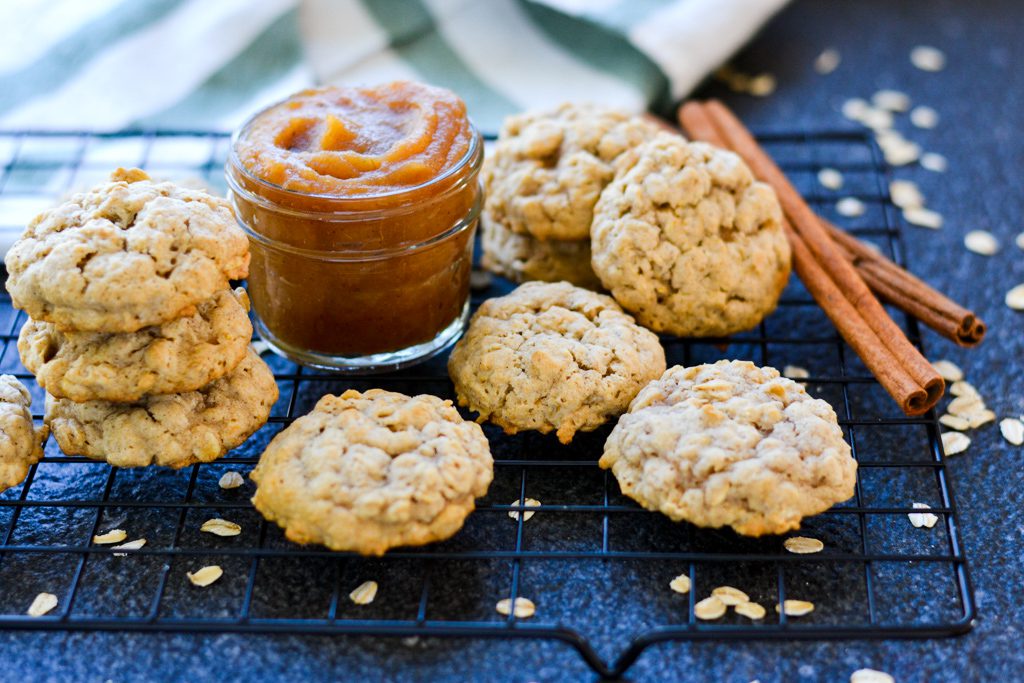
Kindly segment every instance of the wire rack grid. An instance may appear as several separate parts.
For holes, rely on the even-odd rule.
[[[663,339],[669,363],[690,365],[730,357],[776,366],[797,365],[808,369],[807,388],[833,405],[860,466],[855,498],[805,522],[800,534],[822,539],[826,550],[813,556],[788,554],[778,536],[749,540],[727,531],[701,530],[639,509],[595,463],[610,427],[578,436],[569,447],[538,433],[509,436],[485,425],[495,459],[495,481],[461,532],[446,542],[367,558],[289,543],[251,508],[252,483],[224,491],[217,482],[230,469],[246,475],[271,437],[325,394],[374,387],[453,398],[443,358],[386,376],[344,377],[311,371],[267,354],[281,390],[270,421],[245,444],[216,462],[173,471],[159,468],[117,469],[84,458],[63,456],[52,439],[25,482],[0,494],[0,629],[167,631],[554,639],[574,647],[598,676],[620,677],[649,645],[668,640],[898,638],[947,636],[969,631],[976,611],[935,413],[914,419],[903,416],[794,277],[778,309],[755,330],[727,339]],[[227,136],[212,133],[58,134],[0,133],[0,231],[18,228],[61,195],[101,180],[117,165],[140,165],[156,176],[201,181],[222,192]],[[860,133],[773,131],[759,137],[816,209],[832,218],[838,194],[819,187],[814,174],[825,165],[840,170],[846,179],[842,194],[862,199],[868,210],[856,220],[835,219],[903,262],[897,216],[888,195],[885,168],[873,143]],[[731,613],[714,623],[696,620],[693,606],[717,585],[736,585],[769,609],[766,619],[755,622]],[[25,318],[0,297],[1,368],[26,382],[40,420],[43,393],[19,362],[15,340]],[[148,541],[142,549],[120,552],[91,542],[94,535],[115,527]],[[532,618],[503,617],[494,610],[498,599],[530,597],[538,608]],[[242,525],[241,535],[226,539],[198,532],[203,520],[223,517]],[[224,577],[204,590],[190,585],[185,574],[209,563],[223,566]],[[817,609],[803,618],[787,617],[771,608],[789,598],[811,600]],[[352,589],[371,578],[381,586],[373,604],[356,607],[347,596]],[[59,606],[42,618],[25,615],[36,593],[57,594]],[[932,529],[911,527],[912,503],[927,503],[940,521]],[[511,284],[497,278],[473,295],[473,303],[510,290]],[[675,594],[667,584],[680,573],[692,579],[689,595]],[[921,343],[917,323],[900,315],[913,342]],[[527,497],[542,502],[525,516]]]

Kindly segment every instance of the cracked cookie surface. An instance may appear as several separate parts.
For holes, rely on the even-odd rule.
[[[9,273],[7,284],[14,306],[25,310],[31,318],[52,323],[64,330],[131,332],[193,313],[196,306],[228,286],[228,280],[247,276],[249,260],[247,237],[237,225],[227,200],[167,182],[155,183],[142,171],[120,169],[111,175],[111,181],[79,194],[34,218],[5,257]]]
[[[565,281],[587,289],[600,290],[602,286],[591,266],[591,253],[589,239],[569,241],[563,240],[539,240],[529,235],[516,233],[499,224],[485,219],[482,223],[482,249],[481,264],[486,268],[515,282],[535,280],[554,282]]]
[[[20,483],[25,479],[31,466],[43,457],[43,446],[47,432],[45,427],[37,430],[34,426],[30,410],[31,398],[26,388],[13,375],[0,375],[0,492]]]
[[[471,320],[466,333],[453,350],[447,366],[460,402],[511,434],[522,430],[555,431],[561,442],[569,443],[577,431],[591,431],[625,410],[633,397],[649,381],[658,377],[665,369],[665,355],[656,335],[642,328],[609,297],[563,283],[530,282],[522,285],[506,296],[485,300]]]
[[[617,174],[597,202],[592,230],[592,265],[598,277],[619,303],[647,328],[682,336],[724,336],[753,327],[775,308],[790,273],[790,249],[781,223],[782,213],[773,189],[757,180],[739,156],[703,143],[690,143],[677,136],[664,133],[624,155],[617,164]]]
[[[222,290],[211,299],[200,304],[195,314],[129,333],[62,332],[52,323],[30,320],[22,327],[18,342],[18,348],[22,362],[47,392],[58,398],[66,398],[79,402],[93,400],[132,402],[149,395],[194,391],[232,371],[244,358],[253,331],[247,313],[249,306],[245,289]]]
[[[809,396],[800,384],[779,376],[778,371],[743,361],[720,361],[714,364],[671,368],[660,378],[639,392],[608,438],[599,465],[613,472],[624,494],[648,509],[704,527],[730,527],[744,535],[780,534],[799,527],[802,517],[817,514],[853,496],[857,466],[829,403]]]
[[[230,373],[196,391],[149,396],[131,404],[102,401],[75,402],[50,396],[46,397],[46,421],[64,453],[68,455],[81,455],[122,467],[157,465],[178,468],[195,463],[215,460],[240,444],[267,421],[271,409],[278,396],[278,388],[271,371],[250,347],[241,363]]]
[[[479,425],[464,420],[450,402],[430,395],[409,396],[373,388],[363,393],[351,389],[340,396],[325,395],[310,413],[297,419],[270,442],[250,477],[258,484],[252,503],[268,519],[280,525],[289,539],[301,543],[318,543],[335,550],[351,550],[367,555],[380,555],[392,547],[425,544],[450,537],[461,528],[466,517],[475,508],[475,499],[485,495],[493,476],[493,463],[488,443]]]
[[[593,105],[563,104],[552,111],[529,112],[509,117],[503,125],[493,149],[486,159],[480,176],[485,188],[484,220],[502,225],[515,233],[528,234],[539,239],[580,240],[589,238],[594,206],[601,192],[614,176],[613,164],[620,155],[655,135],[660,128],[638,116]]]

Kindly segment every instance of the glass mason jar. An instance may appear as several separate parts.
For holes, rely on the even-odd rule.
[[[386,371],[410,365],[435,355],[460,336],[467,320],[473,240],[483,199],[478,177],[483,157],[483,140],[470,123],[472,138],[467,152],[455,165],[422,184],[381,193],[346,197],[290,191],[256,176],[239,161],[238,145],[257,114],[235,134],[226,170],[229,193],[238,221],[249,236],[252,260],[247,284],[258,333],[274,351],[297,362],[315,367],[352,372]]]

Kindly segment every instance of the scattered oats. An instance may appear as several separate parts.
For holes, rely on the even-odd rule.
[[[1024,310],[1024,284],[1021,284],[1014,287],[1007,292],[1005,296],[1005,302],[1007,306],[1014,310],[1020,311]]]
[[[517,618],[523,619],[531,617],[535,614],[535,604],[530,600],[523,597],[518,597],[515,599],[514,616]],[[511,607],[511,601],[507,598],[499,601],[496,605],[496,611],[504,616],[508,616],[512,610]]]
[[[53,594],[43,592],[37,595],[30,606],[27,611],[27,615],[33,617],[39,617],[46,614],[55,608],[58,604],[58,598]]]
[[[926,71],[934,72],[941,71],[945,65],[945,54],[936,48],[928,46],[917,46],[910,52],[910,60],[913,65],[919,69]]]
[[[983,401],[975,394],[964,394],[953,399],[946,408],[948,413],[961,417],[968,418],[973,414],[985,409]]]
[[[860,121],[864,126],[876,131],[887,130],[892,128],[894,121],[892,112],[874,107],[868,106],[866,107],[861,116]]]
[[[824,547],[823,542],[817,539],[808,537],[797,536],[788,538],[784,541],[784,548],[788,551],[795,554],[811,554],[821,552]]]
[[[251,348],[258,354],[256,355],[262,355],[270,350],[269,344],[265,341],[261,340],[255,340],[250,343]]]
[[[893,112],[906,112],[910,107],[911,102],[909,96],[902,92],[894,90],[881,90],[872,95],[872,102],[876,107]]]
[[[526,498],[524,502],[518,499],[510,504],[514,506],[531,507],[540,507],[542,502],[531,498]],[[515,520],[519,520],[519,511],[512,510],[507,513],[509,517]],[[531,511],[524,511],[523,522],[527,521],[533,517],[535,513]]]
[[[850,683],[895,683],[895,679],[890,674],[868,668],[864,668],[853,672],[850,677]]]
[[[205,587],[210,585],[220,579],[223,574],[222,568],[217,565],[209,565],[201,568],[195,572],[187,572],[186,575],[192,584],[199,587]]]
[[[944,221],[940,213],[921,207],[904,209],[903,214],[904,219],[909,223],[917,226],[932,229],[940,229]]]
[[[894,204],[902,209],[918,208],[924,206],[924,198],[917,185],[913,181],[905,180],[892,180],[889,185],[890,195]]]
[[[967,416],[970,428],[974,429],[995,420],[997,416],[992,410],[985,409]]]
[[[703,620],[713,620],[721,618],[727,612],[727,607],[723,601],[717,596],[710,596],[696,603],[694,609],[694,613],[697,618]]]
[[[920,161],[922,168],[930,171],[942,173],[946,171],[948,166],[947,159],[941,154],[930,152],[922,155]]]
[[[731,586],[719,586],[712,590],[712,596],[717,597],[721,602],[727,606],[734,606],[751,601],[749,597],[745,592]]]
[[[860,98],[852,98],[843,103],[841,111],[845,118],[861,123],[870,106],[866,101]]]
[[[739,93],[747,92],[751,80],[750,76],[739,71],[729,64],[720,67],[714,74],[715,78],[724,83],[732,90]]]
[[[814,68],[816,72],[822,75],[826,75],[832,73],[839,65],[841,61],[841,56],[837,49],[831,48],[827,48],[814,60]]]
[[[1024,232],[1017,234],[1015,240],[1015,244],[1019,249],[1024,250]]]
[[[682,594],[688,594],[691,588],[691,580],[687,574],[681,574],[674,578],[669,584],[671,589],[675,592]]]
[[[956,382],[963,379],[963,373],[960,367],[948,360],[944,359],[940,359],[931,363],[934,368],[940,375],[944,379],[951,382]]]
[[[114,529],[105,533],[94,536],[92,540],[96,544],[103,545],[119,543],[127,538],[127,532],[121,529]]]
[[[1021,446],[1024,442],[1024,424],[1019,419],[1013,418],[1006,418],[1000,421],[999,426],[1001,432],[1006,441],[1016,446]]]
[[[492,283],[492,277],[489,271],[478,269],[472,269],[470,276],[470,288],[475,291],[487,289]]]
[[[784,609],[786,616],[799,617],[813,612],[815,608],[814,604],[808,601],[789,599],[784,601]],[[776,613],[782,611],[778,603],[776,606]]]
[[[847,217],[855,217],[863,215],[866,211],[866,207],[863,202],[856,198],[852,197],[846,197],[837,201],[836,210],[840,215]]]
[[[912,525],[916,528],[933,528],[940,518],[931,513],[908,513],[908,517]],[[912,507],[916,509],[928,510],[931,507],[927,504],[914,502]]]
[[[350,592],[349,597],[351,601],[357,605],[366,605],[372,603],[376,596],[378,590],[378,586],[377,582],[371,580],[363,583]]]
[[[970,428],[970,422],[966,419],[962,417],[949,414],[944,414],[939,419],[940,423],[945,426],[958,431],[964,431]]]
[[[969,251],[982,255],[989,256],[996,254],[999,250],[999,244],[997,239],[989,232],[982,230],[973,230],[966,234],[964,240],[964,244]]]
[[[783,376],[792,379],[804,379],[809,377],[809,371],[803,367],[791,365],[786,365],[783,370]]]
[[[890,133],[886,130],[885,134],[877,136],[877,141],[883,152],[886,162],[894,166],[903,166],[918,160],[921,154],[921,149],[919,145],[907,140],[897,133]]]
[[[202,524],[199,531],[213,534],[218,536],[225,537],[238,536],[241,532],[241,527],[237,524],[221,518],[214,518],[208,520]]]
[[[734,609],[737,614],[741,615],[753,620],[760,620],[764,618],[766,614],[766,609],[758,603],[754,602],[745,602],[735,606]]]
[[[909,117],[911,122],[915,127],[923,129],[933,129],[938,125],[939,119],[939,113],[934,109],[927,106],[918,106],[911,111]]]
[[[823,168],[817,173],[817,178],[820,184],[827,189],[836,190],[841,188],[844,182],[843,175],[837,170],[833,168]]]
[[[777,82],[775,76],[769,73],[762,73],[752,78],[749,83],[747,91],[752,95],[758,97],[764,97],[770,95],[776,90]]]
[[[970,438],[959,432],[944,432],[941,436],[944,451],[946,456],[956,455],[965,451],[969,446],[971,442]]]
[[[235,471],[228,471],[219,479],[219,487],[226,490],[238,488],[244,484],[244,480],[241,474]]]
[[[146,543],[146,538],[141,538],[123,544],[112,546],[112,549],[117,550],[134,550],[142,548]],[[127,556],[127,553],[113,553],[114,556],[119,557],[123,557]]]
[[[949,390],[951,394],[958,397],[962,396],[967,397],[974,397],[980,399],[980,394],[974,386],[965,380],[960,379],[955,381],[950,385]]]

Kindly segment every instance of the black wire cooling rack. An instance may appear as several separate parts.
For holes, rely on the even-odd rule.
[[[289,544],[276,526],[265,523],[248,502],[254,486],[222,491],[217,480],[230,469],[246,475],[271,437],[325,394],[372,387],[453,397],[443,357],[406,371],[370,377],[342,377],[312,372],[267,354],[282,393],[268,424],[223,460],[182,469],[120,469],[60,453],[53,440],[24,483],[0,495],[0,629],[163,631],[551,639],[570,644],[599,676],[618,677],[651,645],[665,640],[710,640],[937,637],[967,632],[976,612],[935,414],[910,419],[902,415],[794,277],[777,311],[752,332],[721,340],[663,339],[669,363],[694,364],[730,357],[778,367],[797,365],[808,369],[807,389],[833,405],[860,466],[854,499],[806,522],[800,534],[821,539],[826,550],[813,556],[788,554],[779,536],[751,540],[726,531],[700,530],[642,510],[621,495],[615,481],[595,463],[610,428],[579,435],[569,447],[541,434],[506,435],[485,425],[495,459],[495,481],[460,533],[444,543],[395,551],[373,559]],[[205,182],[221,192],[228,137],[216,133],[101,134],[0,134],[0,227],[22,225],[61,195],[102,180],[117,165],[146,167],[152,175]],[[888,196],[885,167],[871,141],[859,133],[771,133],[760,138],[816,209],[903,262],[896,214]],[[769,609],[767,618],[757,623],[731,613],[713,623],[695,620],[693,605],[723,583],[740,588]],[[6,294],[0,299],[1,371],[18,375],[30,388],[39,420],[43,394],[19,362],[15,340],[25,316],[14,311]],[[125,554],[90,542],[93,534],[120,527],[147,545]],[[530,619],[500,616],[494,609],[499,599],[528,596],[537,606]],[[223,517],[242,525],[241,535],[227,539],[198,532],[203,520]],[[209,563],[223,566],[224,576],[208,588],[192,587],[185,574]],[[772,606],[788,598],[811,600],[817,610],[799,619],[776,614]],[[838,168],[846,178],[842,193],[823,191],[814,179],[821,167]],[[932,529],[912,527],[907,516],[915,502],[928,504],[940,521]],[[56,594],[59,606],[45,617],[28,617],[25,610],[40,591]],[[861,198],[868,210],[855,220],[833,216],[840,195]],[[380,592],[370,606],[353,605],[347,594],[365,580],[377,580]],[[687,596],[673,593],[667,585],[677,574],[689,574],[693,588]],[[496,277],[486,290],[474,291],[473,304],[511,288]],[[531,519],[511,515],[527,497],[542,502]],[[917,323],[899,315],[913,341],[920,343]]]

